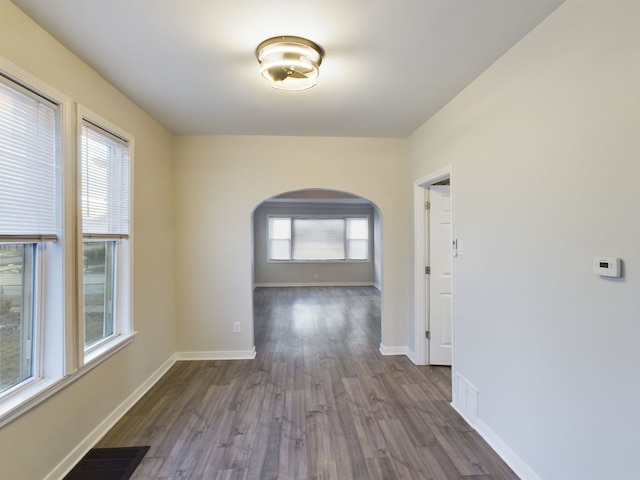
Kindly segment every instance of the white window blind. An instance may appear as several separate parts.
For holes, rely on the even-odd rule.
[[[111,236],[126,237],[129,233],[129,213],[130,163],[128,143],[124,140],[83,119],[81,147],[81,167],[82,225],[84,237],[99,236]]]
[[[56,126],[57,106],[46,100],[0,76],[0,236],[56,238],[56,194],[57,174],[56,155],[57,143]]]
[[[294,260],[345,260],[345,247],[344,243],[345,233],[345,220],[329,218],[327,219],[313,219],[293,218],[293,252],[292,256]]]

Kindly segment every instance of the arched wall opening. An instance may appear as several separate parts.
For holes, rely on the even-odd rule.
[[[382,276],[383,243],[382,238],[382,213],[375,203],[354,193],[324,188],[309,188],[279,193],[264,200],[254,208],[252,214],[251,245],[252,283],[253,289],[261,287],[338,287],[371,286],[379,289],[381,304],[384,300]],[[275,261],[270,258],[269,218],[368,218],[367,259],[350,261],[346,259],[342,261]],[[384,325],[384,315],[381,308],[380,319],[381,332]],[[254,328],[254,346],[256,341]]]

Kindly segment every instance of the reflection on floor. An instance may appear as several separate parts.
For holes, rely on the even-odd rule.
[[[518,478],[450,406],[450,369],[446,367],[417,367],[404,356],[384,357],[380,354],[380,292],[368,287],[345,288],[256,288],[254,299],[257,358],[251,361],[199,361],[177,362],[162,380],[108,433],[98,446],[152,445],[150,451],[132,478],[239,479],[419,479],[512,480]]]

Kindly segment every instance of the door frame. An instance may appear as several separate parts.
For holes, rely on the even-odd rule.
[[[421,365],[428,365],[429,354],[425,334],[429,327],[426,314],[430,299],[427,293],[427,278],[425,273],[426,259],[426,252],[429,240],[426,235],[426,219],[425,210],[426,192],[429,187],[444,180],[449,179],[451,187],[452,216],[451,221],[453,239],[455,238],[454,221],[454,201],[453,174],[451,165],[414,181],[414,289],[414,363]],[[455,307],[452,299],[452,371],[454,371],[455,351],[454,327],[455,317],[454,313]],[[452,293],[455,279],[455,262],[452,262]]]

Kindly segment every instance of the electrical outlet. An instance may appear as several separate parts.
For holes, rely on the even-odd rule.
[[[241,329],[240,328],[240,322],[233,322],[233,333],[240,333]]]

